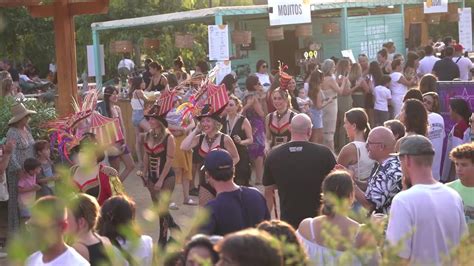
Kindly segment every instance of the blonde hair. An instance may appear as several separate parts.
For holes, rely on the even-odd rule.
[[[351,66],[350,60],[344,58],[339,60],[336,66],[336,72],[338,75],[342,75],[344,76],[348,75],[350,66]]]
[[[70,209],[76,220],[81,219],[79,218],[84,218],[88,226],[88,229],[94,229],[97,223],[99,216],[99,212],[100,208],[97,200],[93,197],[89,195],[82,193],[78,193],[80,194],[75,195],[73,199],[71,200]]]
[[[353,65],[352,63],[351,69],[349,73],[349,78],[348,76],[350,82],[354,83],[362,77],[362,69],[359,63],[354,63]]]

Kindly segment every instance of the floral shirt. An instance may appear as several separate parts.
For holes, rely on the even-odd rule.
[[[383,162],[369,179],[367,189],[365,193],[366,199],[374,204],[376,213],[384,213],[388,215],[391,204],[393,198],[396,194],[402,190],[402,173],[400,163],[398,157],[390,157]]]

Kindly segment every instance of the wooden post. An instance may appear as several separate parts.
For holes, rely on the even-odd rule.
[[[55,2],[54,9],[54,24],[55,36],[56,58],[58,73],[58,104],[56,108],[60,115],[66,115],[73,112],[72,103],[71,105],[73,99],[77,99],[77,74],[76,53],[75,30],[74,18],[71,12],[66,0]]]
[[[75,31],[74,16],[76,15],[100,13],[108,13],[109,0],[94,0],[84,1],[62,0],[52,0],[45,4],[39,0],[0,0],[0,7],[10,7],[27,6],[32,17],[53,17],[54,21],[56,58],[58,81],[58,98],[56,108],[60,116],[69,114],[73,112],[72,104],[72,100],[77,98],[77,72]],[[100,71],[99,67],[96,72]]]

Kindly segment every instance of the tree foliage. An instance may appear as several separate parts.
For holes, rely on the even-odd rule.
[[[100,33],[100,42],[105,45],[106,69],[106,79],[112,77],[115,73],[116,66],[121,57],[116,54],[109,53],[110,43],[115,40],[130,40],[134,43],[136,53],[157,60],[166,66],[170,66],[175,56],[182,55],[188,67],[191,67],[196,60],[205,59],[207,52],[207,26],[200,24],[179,24],[172,26],[154,26],[104,31]],[[31,60],[40,70],[43,77],[48,71],[48,65],[55,57],[54,29],[52,18],[32,18],[25,7],[0,9],[0,58],[8,58],[14,60],[18,64],[27,59]],[[209,6],[209,0],[111,0],[109,6],[109,12],[105,14],[83,15],[75,17],[76,33],[76,47],[78,75],[87,70],[87,62],[86,45],[92,44],[91,23],[97,22],[154,15],[205,8]],[[174,46],[174,33],[179,31],[194,33],[196,42],[192,49],[179,49]],[[161,43],[159,51],[140,51],[144,37],[159,38]],[[252,0],[212,0],[212,6],[248,5],[252,4]]]

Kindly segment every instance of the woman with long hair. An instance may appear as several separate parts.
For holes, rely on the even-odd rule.
[[[323,144],[329,148],[330,150],[334,152],[334,134],[335,134],[337,118],[338,102],[337,100],[338,96],[342,94],[344,89],[347,85],[349,81],[346,76],[342,76],[340,80],[341,87],[334,75],[336,69],[334,61],[330,59],[326,59],[323,63],[321,69],[324,75],[323,81],[321,87],[322,93],[324,96],[324,98],[328,98],[333,100],[326,105],[323,110]]]
[[[153,265],[153,241],[151,237],[147,235],[141,235],[135,220],[136,216],[136,209],[135,202],[125,196],[115,196],[105,201],[100,210],[100,215],[97,224],[97,231],[99,235],[107,237],[114,246],[119,249],[131,266],[149,266]]]
[[[105,157],[103,147],[100,147],[96,139],[95,134],[91,133],[85,133],[82,138],[79,145],[72,149],[77,151],[77,164],[72,166],[70,170],[72,181],[78,192],[86,193],[96,198],[99,204],[101,205],[109,198],[118,193],[123,193],[123,187],[118,176],[118,172],[113,168],[102,163]]]
[[[228,95],[230,95],[234,94],[235,90],[235,89],[237,86],[237,81],[233,74],[229,74],[225,76],[224,77],[221,82],[220,85],[224,84],[227,91]]]
[[[274,79],[268,72],[269,67],[268,63],[265,60],[261,59],[257,61],[256,66],[256,71],[254,74],[259,80],[265,92],[267,92],[274,81]]]
[[[246,81],[246,88],[248,92],[243,101],[242,114],[249,120],[252,131],[252,135],[253,143],[248,146],[248,150],[250,158],[254,165],[255,169],[256,179],[255,184],[258,185],[262,184],[264,162],[263,162],[266,138],[265,127],[265,112],[266,100],[265,94],[258,78],[251,74]]]
[[[99,204],[95,198],[86,194],[80,193],[75,195],[69,203],[67,219],[68,223],[68,233],[72,235],[74,242],[72,246],[76,251],[88,261],[90,262],[91,266],[110,265],[111,261],[106,252],[106,248],[111,248],[112,244],[108,238],[98,235],[95,231],[96,226],[99,215]]]
[[[437,77],[431,74],[426,74],[420,79],[419,86],[420,87],[418,87],[422,94],[429,92],[436,92],[437,94],[437,81],[438,81]]]
[[[321,86],[323,78],[323,73],[319,70],[314,70],[310,76],[309,83],[309,87],[308,96],[311,100],[313,104],[309,109],[309,114],[313,125],[311,138],[311,142],[321,144],[323,143],[323,118],[322,113],[323,115],[322,109],[324,106],[325,99],[323,99],[323,95],[321,91]]]
[[[339,265],[341,257],[347,250],[353,248],[358,249],[370,244],[361,232],[363,225],[348,217],[348,212],[354,200],[354,186],[351,175],[344,171],[333,171],[323,180],[322,189],[323,196],[321,210],[321,215],[314,218],[308,218],[303,220],[298,227],[296,234],[302,242],[309,257],[309,260],[316,265]],[[363,257],[353,256],[351,265],[364,265],[370,262],[373,258],[368,256],[367,261],[361,261]],[[337,239],[330,237],[337,234]],[[342,205],[337,209],[336,205]]]
[[[388,57],[388,53],[386,49],[384,48],[377,52],[377,62],[383,74],[389,74],[392,72],[391,63],[391,62]]]
[[[190,187],[192,180],[192,152],[183,150],[179,148],[176,149],[172,167],[175,173],[177,182],[182,184],[183,194],[183,204],[188,205],[198,205],[190,196]],[[195,126],[194,120],[191,120],[190,123],[185,126],[182,125],[182,113],[177,109],[183,102],[180,96],[174,96],[173,103],[173,107],[166,116],[166,119],[168,123],[168,128],[175,139],[176,147],[180,147],[181,143],[189,133]],[[176,92],[180,92],[179,87],[176,87]]]
[[[435,151],[432,167],[433,176],[436,180],[440,180],[441,163],[443,151],[443,147],[445,135],[445,125],[443,117],[439,113],[439,97],[437,93],[433,92],[428,92],[423,95],[423,103],[425,107],[428,112],[428,125],[429,123],[428,137],[432,143]]]
[[[414,99],[408,99],[404,104],[400,114],[400,121],[405,125],[406,131],[406,136],[414,135],[416,134],[420,135],[427,136],[428,130],[428,115],[426,109],[421,101]]]
[[[345,167],[354,173],[355,182],[364,192],[367,185],[367,181],[371,174],[375,161],[369,158],[368,151],[366,147],[366,140],[371,129],[368,121],[368,117],[363,108],[353,108],[346,112],[345,114],[343,126],[349,139],[351,142],[344,146],[341,150],[337,158],[337,163]]]
[[[403,74],[407,79],[408,80],[415,80],[415,84],[417,81],[417,71],[419,64],[419,55],[414,52],[409,52],[407,55],[407,60],[403,69]]]
[[[349,74],[351,70],[351,64],[349,59],[342,58],[336,65],[336,75],[338,84],[342,90],[342,93],[338,96],[337,101],[338,110],[337,111],[337,116],[335,134],[335,149],[340,150],[347,142],[346,135],[342,127],[344,123],[344,115],[351,107],[352,109],[351,84],[349,78]],[[345,78],[346,78],[346,82],[343,84]]]
[[[168,85],[168,81],[166,77],[163,74],[164,69],[162,65],[161,65],[156,62],[151,62],[149,65],[149,70],[151,74],[152,74],[150,83],[147,89],[145,90],[150,91],[163,91],[166,87]]]
[[[236,147],[231,137],[219,131],[222,129],[222,124],[220,116],[224,108],[216,111],[211,110],[210,105],[205,105],[197,119],[199,123],[191,133],[185,138],[181,144],[181,150],[189,151],[198,146],[198,155],[202,162],[207,154],[212,150],[218,148],[227,150],[231,155],[233,160],[234,166],[239,162],[239,155]],[[204,172],[202,169],[200,173],[199,200],[199,205],[204,206],[209,201],[216,197],[217,193],[215,189],[210,184],[206,182]]]
[[[291,140],[291,133],[289,128],[292,118],[297,114],[291,110],[291,106],[290,97],[288,91],[279,88],[272,92],[272,98],[273,106],[277,109],[273,112],[268,114],[265,119],[266,133],[266,138],[265,151],[267,155],[272,148],[278,145],[286,143]]]
[[[150,125],[150,130],[144,135],[144,142],[145,154],[143,160],[144,163],[143,180],[150,193],[152,201],[157,204],[160,199],[160,195],[167,192],[172,194],[175,184],[175,174],[172,168],[175,152],[175,139],[168,129],[168,124],[166,120],[166,116],[168,109],[165,113],[160,113],[160,106],[154,105],[152,109],[145,115]],[[159,217],[160,226],[159,243],[164,246],[168,240],[168,228],[177,227],[169,211]]]
[[[8,123],[8,130],[6,136],[7,140],[14,142],[14,147],[12,151],[6,174],[9,198],[8,203],[8,232],[13,233],[18,230],[20,223],[19,217],[18,184],[19,178],[24,166],[24,161],[28,158],[34,157],[34,147],[35,141],[31,133],[31,129],[28,125],[31,119],[31,115],[36,114],[36,111],[26,109],[24,105],[20,103],[16,103],[11,109],[12,116]]]
[[[140,76],[132,78],[131,87],[129,92],[129,96],[132,109],[132,121],[134,129],[135,136],[135,151],[139,167],[139,169],[143,167],[143,153],[142,136],[141,138],[143,132],[148,132],[150,128],[148,121],[145,119],[144,114],[145,105],[147,98],[145,94],[144,95],[145,84],[144,80]]]
[[[392,63],[392,68],[393,72],[390,75],[391,79],[390,88],[389,88],[392,94],[392,99],[391,97],[390,103],[392,110],[391,117],[397,117],[400,113],[402,106],[404,97],[408,89],[407,88],[413,85],[416,85],[416,79],[414,78],[410,79],[406,78],[402,72],[402,63],[400,59],[395,59]]]
[[[184,66],[184,62],[182,57],[180,56],[178,56],[173,62],[173,72],[176,77],[178,81],[178,83],[180,83],[184,81],[188,78],[188,74]]]
[[[366,102],[366,95],[370,92],[370,88],[366,81],[366,80],[363,76],[361,65],[357,63],[352,64],[348,77],[350,82],[352,98],[352,107],[356,107],[365,108]]]
[[[446,152],[444,163],[442,170],[442,176],[441,178],[443,182],[451,181],[455,176],[455,170],[454,165],[449,158],[449,152],[454,148],[462,144],[465,131],[470,129],[469,124],[469,120],[472,113],[468,102],[463,99],[459,98],[452,98],[449,103],[450,109],[450,117],[455,123],[448,136],[448,140],[446,146]]]
[[[374,107],[375,103],[374,94],[374,89],[376,86],[383,85],[382,82],[382,78],[384,75],[377,61],[372,61],[369,65],[368,74],[366,80],[366,81],[369,86],[369,88],[370,92],[366,94],[366,102],[365,109],[368,115],[369,119],[371,125],[374,125]]]
[[[104,97],[103,99],[104,107],[101,113],[105,116],[110,118],[114,118],[119,120],[124,139],[115,143],[111,148],[107,149],[108,160],[111,166],[120,173],[120,162],[124,163],[125,168],[119,175],[122,182],[127,178],[134,168],[134,163],[126,142],[126,133],[123,120],[122,112],[120,108],[116,103],[118,102],[118,91],[115,87],[111,86],[107,86],[104,90]]]
[[[247,146],[253,143],[252,129],[250,123],[247,118],[239,114],[242,108],[242,103],[237,97],[232,95],[229,100],[229,102],[226,107],[226,115],[223,126],[221,131],[231,137],[237,149],[240,159],[235,168],[235,174],[234,181],[237,185],[250,186],[251,170],[249,152],[248,154]]]

